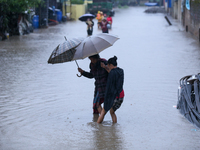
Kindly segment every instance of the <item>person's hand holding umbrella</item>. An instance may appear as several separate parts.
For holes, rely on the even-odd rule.
[[[80,75],[79,76],[79,77],[82,76],[82,75],[84,71],[83,69],[82,71],[82,69],[78,67],[78,71],[82,74]]]
[[[76,49],[75,49],[81,42],[85,38],[77,38],[69,39],[67,40],[65,36],[65,42],[62,43],[57,46],[53,51],[49,58],[48,63],[52,64],[61,63],[72,61],[73,58],[76,51]],[[76,60],[75,61],[76,62],[78,69],[79,67],[79,66]],[[79,77],[82,76],[77,74],[78,78]]]

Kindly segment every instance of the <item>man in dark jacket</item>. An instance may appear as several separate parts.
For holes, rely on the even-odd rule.
[[[94,93],[93,108],[93,112],[94,114],[98,114],[100,113],[102,109],[101,105],[104,101],[105,92],[106,88],[107,79],[108,75],[108,73],[105,69],[101,67],[101,63],[107,65],[107,60],[100,58],[101,57],[97,54],[89,57],[90,61],[91,59],[90,68],[90,72],[87,72],[83,70],[80,68],[78,68],[78,70],[84,77],[91,78],[89,79],[95,78],[95,89]]]
[[[105,96],[104,103],[104,108],[103,108],[99,117],[97,121],[97,123],[101,123],[103,121],[104,117],[109,110],[110,110],[111,118],[112,116],[112,120],[115,124],[117,122],[117,118],[115,112],[121,105],[123,101],[124,97],[123,83],[124,81],[124,73],[122,68],[117,67],[117,58],[115,55],[114,57],[109,59],[108,61],[108,65],[109,70],[108,71],[109,73],[107,81]],[[106,68],[107,66],[106,66],[102,64],[102,67]]]

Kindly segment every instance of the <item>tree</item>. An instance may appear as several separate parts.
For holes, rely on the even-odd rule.
[[[42,1],[44,0],[0,0],[0,6],[1,4],[5,5],[6,4],[7,6],[5,8],[7,12],[14,12],[21,13],[25,11],[30,7],[35,7],[44,2]]]
[[[42,0],[0,0],[0,28],[2,32],[6,32],[4,31],[8,30],[9,16],[9,14],[14,13],[19,13],[17,14],[23,13],[29,9],[29,8],[36,7],[40,4],[42,4],[45,2]]]

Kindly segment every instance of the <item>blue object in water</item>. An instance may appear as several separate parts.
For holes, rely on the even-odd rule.
[[[159,4],[157,3],[145,3],[146,6],[157,6]]]
[[[62,20],[62,11],[58,10],[60,11],[56,11],[57,19],[58,22],[61,22]]]
[[[172,1],[170,0],[168,0],[168,8],[172,8]]]
[[[39,28],[39,16],[38,15],[34,15],[32,22],[33,27],[35,28]]]
[[[110,29],[111,29],[111,25],[109,24],[107,24],[107,28]]]

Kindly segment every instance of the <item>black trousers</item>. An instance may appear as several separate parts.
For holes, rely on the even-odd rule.
[[[108,33],[108,28],[106,31],[102,31],[102,33]]]
[[[87,30],[88,35],[92,35],[93,30]]]

